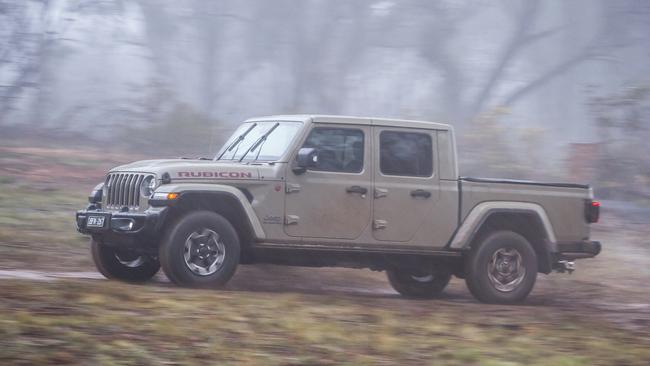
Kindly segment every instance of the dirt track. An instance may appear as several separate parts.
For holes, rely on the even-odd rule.
[[[650,336],[650,208],[632,203],[604,202],[601,223],[594,225],[593,238],[603,243],[604,250],[597,258],[577,261],[577,270],[573,275],[562,274],[540,275],[536,286],[523,307],[486,306],[478,303],[471,297],[461,279],[453,279],[441,299],[425,302],[402,299],[389,286],[383,274],[364,270],[296,268],[271,266],[241,266],[226,290],[266,293],[278,292],[322,295],[327,298],[352,296],[406,311],[423,307],[463,307],[474,313],[492,311],[514,313],[520,314],[528,321],[540,321],[543,314],[561,312],[578,317],[593,317]],[[0,148],[0,174],[5,176],[4,207],[0,206],[0,258],[0,279],[50,280],[68,278],[96,281],[102,278],[91,266],[85,239],[74,231],[73,212],[84,204],[85,194],[95,182],[100,181],[108,168],[121,162],[133,160],[135,156],[105,155],[94,149],[32,149],[14,146]],[[152,286],[170,286],[164,275],[159,274]],[[79,157],[86,159],[80,162],[70,160]]]
[[[559,312],[577,317],[604,320],[617,326],[650,338],[650,292],[648,288],[650,281],[650,252],[641,232],[627,231],[614,234],[610,227],[604,227],[594,233],[594,237],[604,243],[604,252],[595,259],[579,261],[577,271],[571,275],[554,273],[548,276],[540,275],[535,288],[524,306],[513,307],[499,306],[488,306],[475,302],[460,279],[454,279],[441,298],[429,302],[431,307],[461,306],[472,312],[500,312],[506,310],[534,321],[544,318],[544,314]],[[224,291],[271,292],[314,294],[329,297],[363,297],[374,303],[380,302],[386,306],[395,306],[407,311],[414,306],[421,307],[423,302],[402,299],[388,286],[384,274],[362,270],[336,269],[317,269],[256,265],[252,266],[242,266]],[[52,280],[70,278],[94,280],[102,280],[101,276],[94,271],[60,272],[47,272],[10,269],[0,271],[0,279]],[[170,286],[167,280],[161,272],[151,285]],[[618,226],[615,222],[608,225]]]

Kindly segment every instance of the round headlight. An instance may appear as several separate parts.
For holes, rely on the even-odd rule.
[[[99,203],[102,201],[102,197],[103,193],[104,183],[101,183],[94,187],[88,198],[89,203]]]
[[[155,178],[155,177],[151,175],[146,177],[145,177],[141,184],[141,195],[145,197],[150,197],[153,193],[154,191],[157,187],[158,182]]]

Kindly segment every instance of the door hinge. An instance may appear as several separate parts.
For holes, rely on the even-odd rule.
[[[374,220],[373,223],[373,229],[376,230],[383,229],[387,227],[387,221],[385,220]]]
[[[374,198],[377,198],[386,197],[388,193],[388,189],[379,188],[375,188],[374,191]]]
[[[288,225],[297,224],[299,220],[299,216],[295,215],[286,215],[285,220],[285,224]]]
[[[298,184],[288,184],[290,183],[286,184],[285,192],[287,193],[291,193],[298,192],[301,190],[301,186]]]

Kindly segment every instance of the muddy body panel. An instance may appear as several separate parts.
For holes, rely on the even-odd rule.
[[[461,180],[462,194],[461,203],[461,219],[465,220],[474,208],[485,202],[493,202],[498,206],[500,202],[516,202],[524,204],[534,204],[541,208],[547,217],[550,224],[550,228],[557,242],[566,242],[586,240],[590,235],[590,226],[585,217],[585,202],[593,198],[593,193],[588,186],[527,182],[483,180],[470,178]]]

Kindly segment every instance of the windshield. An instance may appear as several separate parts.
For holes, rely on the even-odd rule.
[[[253,160],[270,161],[278,160],[284,153],[299,130],[302,126],[302,122],[266,121],[243,123],[233,134],[224,145],[215,158],[217,160],[238,160],[249,161]],[[265,135],[267,139],[263,139]]]

